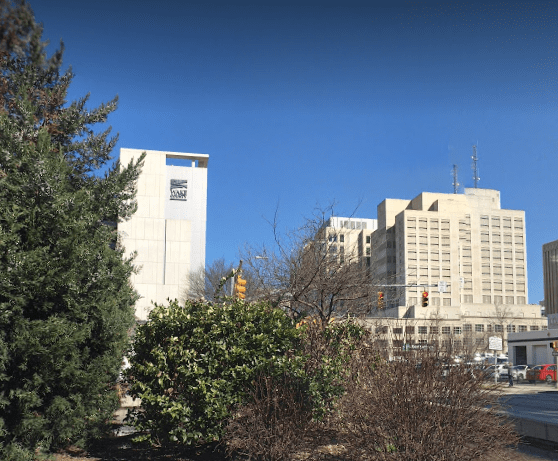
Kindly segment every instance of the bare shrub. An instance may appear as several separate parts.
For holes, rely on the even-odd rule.
[[[241,406],[234,417],[228,423],[223,440],[228,455],[238,454],[246,456],[250,459],[269,461],[291,459],[292,455],[303,448],[306,439],[305,435],[312,423],[312,411],[305,391],[302,387],[300,380],[284,374],[278,377],[260,375],[255,381],[251,390],[249,403]]]
[[[466,365],[447,366],[438,353],[427,351],[415,351],[407,353],[398,361],[388,361],[382,358],[374,348],[362,348],[355,354],[351,378],[347,385],[347,392],[340,401],[339,411],[330,422],[338,430],[346,450],[347,459],[367,460],[468,460],[483,459],[487,454],[518,443],[518,437],[512,425],[500,411],[498,401],[499,393],[496,387],[474,376]]]

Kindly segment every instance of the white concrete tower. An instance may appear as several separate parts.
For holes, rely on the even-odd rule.
[[[205,266],[206,221],[207,195],[207,168],[209,156],[204,154],[180,153],[121,148],[120,163],[125,166],[133,159],[137,159],[144,151],[146,154],[145,163],[138,180],[138,191],[137,196],[138,210],[130,220],[117,224],[126,255],[137,252],[135,264],[139,269],[138,273],[132,276],[132,283],[142,298],[136,303],[136,317],[140,320],[145,320],[152,307],[152,302],[165,303],[167,299],[181,298],[188,285],[188,272]]]

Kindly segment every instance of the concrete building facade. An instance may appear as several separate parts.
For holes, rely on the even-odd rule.
[[[543,255],[543,271],[544,293],[544,302],[545,310],[548,320],[549,329],[558,329],[558,240],[543,245],[542,249]]]
[[[332,254],[338,254],[341,262],[358,262],[370,268],[371,262],[371,248],[372,234],[377,230],[378,224],[377,219],[371,219],[340,217],[330,217],[326,224],[325,231],[327,236],[328,244],[328,251]]]
[[[376,278],[389,284],[408,285],[424,285],[429,293],[429,306],[432,311],[442,306],[455,318],[463,305],[467,310],[476,313],[484,311],[494,305],[501,306],[526,305],[528,297],[526,253],[525,211],[500,209],[500,193],[494,190],[465,188],[465,194],[422,193],[412,200],[401,200],[387,199],[378,206],[378,218],[379,226],[373,237],[375,259],[372,263]],[[413,307],[420,303],[423,287],[411,288],[400,288],[386,293],[387,304],[392,307],[401,306]],[[445,293],[431,287],[441,281],[446,285]]]
[[[539,306],[528,304],[525,211],[502,209],[499,191],[466,187],[464,194],[447,194],[423,192],[412,200],[387,199],[378,205],[378,228],[371,236],[371,270],[379,288],[383,292],[385,309],[375,312],[365,321],[373,330],[383,332],[382,340],[391,348],[427,346],[435,343],[469,355],[476,352],[488,352],[488,337],[497,336],[503,339],[503,352],[508,351],[507,337],[515,332],[538,332],[547,328],[546,319],[542,317]],[[428,292],[428,306],[422,307],[422,291]]]
[[[152,307],[152,302],[163,303],[168,299],[180,299],[188,286],[188,275],[190,271],[205,267],[206,216],[207,200],[207,168],[209,156],[205,154],[196,154],[168,152],[122,148],[120,152],[120,162],[124,165],[146,152],[145,164],[138,180],[137,211],[131,219],[118,224],[120,238],[127,254],[137,253],[135,264],[138,268],[138,273],[132,276],[132,283],[141,296],[136,305],[136,317],[140,320],[145,320]]]

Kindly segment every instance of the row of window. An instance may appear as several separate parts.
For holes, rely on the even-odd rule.
[[[523,230],[523,218],[517,218],[505,217],[497,216],[490,216],[484,215],[480,217],[480,224],[481,228],[486,228],[490,227],[496,229],[502,228],[505,229],[512,229],[512,223],[515,230]],[[449,230],[450,226],[450,222],[449,219],[429,219],[424,218],[408,217],[406,225],[408,229],[416,228],[418,223],[418,229],[427,229],[429,224],[432,230],[438,229]],[[470,215],[466,215],[465,218],[459,221],[459,228],[465,230],[470,228]]]
[[[497,228],[512,229],[512,221],[513,223],[513,228],[517,230],[523,230],[523,218],[513,218],[513,222],[511,217],[489,216],[484,215],[480,217],[480,224],[481,228],[485,228],[489,227],[489,223],[491,228]]]
[[[464,324],[461,326],[419,326],[415,328],[415,326],[397,327],[392,328],[393,335],[402,334],[412,334],[427,335],[425,334],[437,335],[441,333],[443,335],[460,335],[474,332],[477,333],[504,333],[504,326],[501,324]],[[521,332],[532,331],[536,331],[546,328],[535,325],[521,325],[507,324],[505,330],[509,333]],[[388,334],[388,326],[381,326],[376,329],[376,333]]]
[[[428,219],[424,218],[419,218],[418,220],[414,217],[408,217],[406,226],[410,229],[417,227],[418,222],[418,229],[428,229]],[[439,229],[449,231],[450,227],[450,223],[449,219],[440,219],[442,220],[434,219],[430,219],[430,230],[437,230]]]

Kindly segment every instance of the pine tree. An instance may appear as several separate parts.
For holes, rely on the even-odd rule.
[[[115,225],[118,219],[127,219],[135,210],[135,183],[144,158],[123,168],[116,162],[111,165],[111,153],[117,137],[110,137],[110,128],[97,134],[93,129],[96,124],[104,122],[117,105],[117,98],[95,109],[86,108],[88,96],[71,103],[66,102],[67,91],[73,76],[71,69],[61,71],[63,47],[47,60],[45,43],[41,41],[42,27],[36,23],[29,5],[22,0],[14,4],[0,0],[0,278],[0,459],[23,459],[36,450],[46,451],[71,444],[83,444],[98,434],[118,404],[114,386],[122,359],[128,345],[128,332],[134,321],[134,305],[137,295],[129,283],[134,264],[119,245]],[[102,168],[108,168],[102,177],[97,171]]]

